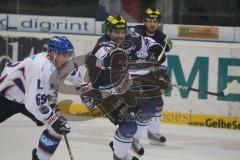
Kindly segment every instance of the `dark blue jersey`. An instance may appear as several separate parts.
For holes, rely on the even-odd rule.
[[[95,55],[98,50],[103,47],[113,49],[118,47],[124,49],[127,53],[130,61],[131,60],[135,60],[139,59],[136,54],[142,47],[142,37],[138,35],[127,34],[127,35],[124,41],[118,46],[112,41],[111,40],[107,34],[104,35],[98,39],[97,43],[92,52],[91,55]],[[109,61],[110,59],[109,60],[106,56],[106,61]]]
[[[108,35],[104,35],[100,37],[96,45],[91,53],[91,55],[95,57],[96,61],[91,63],[92,64],[87,66],[89,66],[90,78],[92,83],[94,83],[94,86],[97,88],[104,86],[105,87],[110,87],[113,85],[111,80],[111,74],[109,69],[111,66],[110,62],[111,60],[111,53],[114,49],[119,48],[123,49],[126,53],[128,58],[128,61],[135,61],[141,59],[145,59],[149,56],[148,53],[148,48],[149,48],[154,45],[159,45],[154,40],[148,37],[144,37],[139,35],[134,32],[129,32],[126,36],[124,41],[119,45],[118,46],[110,39]],[[97,71],[98,71],[97,74],[93,72]],[[97,61],[98,59],[99,63],[95,62]],[[95,64],[99,64],[98,66]]]
[[[165,41],[164,41],[167,36],[165,35],[167,34],[165,34],[158,29],[153,37],[148,36],[146,33],[146,29],[144,25],[136,25],[138,26],[131,27],[129,28],[134,28],[134,31],[141,35],[145,37],[149,37],[155,40],[155,41],[163,46],[165,45]],[[168,52],[170,51],[168,50],[170,50],[168,46],[167,45],[165,51]]]

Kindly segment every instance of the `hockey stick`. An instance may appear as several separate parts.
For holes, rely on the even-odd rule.
[[[216,96],[218,96],[222,97],[227,96],[232,93],[239,93],[240,87],[240,82],[239,84],[237,80],[233,80],[232,82],[228,83],[226,88],[222,91],[217,93],[218,92],[213,92],[205,90],[193,88],[186,86],[176,84],[172,84],[173,87],[178,88],[184,90],[188,90],[198,92],[200,92]]]
[[[69,154],[71,160],[74,160],[73,156],[69,143],[68,139],[66,134],[64,134],[64,137],[66,144]]]
[[[176,84],[172,84],[173,87],[183,90],[195,91],[196,92],[203,93],[215,96],[220,96],[221,97],[225,96],[223,91],[216,93],[218,92],[213,92],[205,90],[199,89],[194,88],[186,86]]]
[[[187,90],[196,92],[203,93],[215,96],[219,96],[222,97],[227,95],[229,91],[226,90],[229,90],[229,87],[233,88],[234,87],[233,85],[235,84],[230,83],[229,86],[222,91],[220,92],[214,92],[206,90],[194,88],[190,87],[177,84],[172,84],[172,88],[173,87],[183,90]],[[82,87],[78,87],[77,89],[80,94],[86,93],[87,92],[93,89],[92,85],[91,84],[87,84],[89,85],[86,85]]]
[[[167,45],[166,41],[165,44],[161,53],[158,57],[157,61],[160,61],[165,51]]]

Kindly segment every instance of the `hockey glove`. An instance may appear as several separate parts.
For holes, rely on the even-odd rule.
[[[47,120],[48,125],[57,133],[61,135],[69,133],[71,129],[71,126],[70,125],[65,118],[61,115],[60,110],[56,109],[54,109],[50,116]]]
[[[157,62],[162,63],[164,62],[166,58],[165,54],[161,45],[157,44],[152,46],[151,46],[148,51],[149,55],[148,60],[152,61],[156,61]],[[161,56],[160,60],[159,57],[159,56]],[[164,55],[161,55],[162,54]]]
[[[166,45],[166,47],[165,51],[168,52],[172,49],[173,45],[173,44],[170,38],[168,37],[166,37],[164,41]]]
[[[82,101],[88,109],[88,110],[92,110],[94,108],[95,104],[95,102],[93,98],[88,96],[82,95],[81,94],[81,99]]]

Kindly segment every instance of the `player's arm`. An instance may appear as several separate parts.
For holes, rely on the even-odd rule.
[[[100,41],[99,40],[92,52],[89,56],[86,61],[86,64],[88,76],[88,83],[86,84],[81,85],[77,87],[77,91],[79,92],[81,100],[89,110],[92,110],[96,104],[96,99],[100,98],[101,97],[99,93],[100,93],[98,87],[99,89],[99,81],[101,81],[103,72],[107,71],[107,69],[108,63],[107,65],[108,52],[106,51],[110,50],[110,47],[103,45],[99,45]],[[72,74],[77,74],[77,72],[76,72]]]
[[[164,51],[167,52],[168,52],[172,49],[173,45],[172,40],[165,34],[159,30],[157,31],[158,33],[160,42],[159,43],[165,48]]]
[[[163,63],[165,61],[166,57],[164,50],[164,47],[160,44],[156,42],[156,41],[149,37],[143,37],[144,41],[144,43],[142,43],[142,48],[147,48],[147,54],[146,52],[147,56],[146,59],[151,61],[155,61],[159,63]]]
[[[71,84],[77,87],[76,88],[76,89],[79,93],[81,100],[81,102],[89,109],[87,110],[92,110],[94,107],[96,103],[95,99],[92,97],[85,94],[84,93],[89,91],[93,89],[91,83],[87,77],[84,81],[84,76],[89,76],[87,75],[83,75],[83,73],[81,72],[79,67],[75,64],[74,69],[70,74],[69,74],[67,78],[67,82],[73,83]],[[88,72],[84,74],[86,74],[89,72],[87,71],[85,72]]]
[[[80,87],[83,85],[86,85],[88,83],[89,79],[87,76],[88,76],[87,69],[86,67],[82,66],[76,66],[78,65],[74,63],[74,68],[67,77],[65,81],[66,82],[71,83],[73,86]]]
[[[172,41],[167,35],[164,40],[166,47],[165,52],[168,52],[172,49],[173,45]]]
[[[59,109],[58,111],[57,107],[54,108],[50,107],[49,102],[49,97],[51,92],[49,82],[50,73],[49,73],[43,69],[43,70],[39,69],[37,69],[41,67],[36,67],[36,68],[32,67],[32,73],[39,73],[34,75],[26,77],[26,86],[25,101],[25,105],[28,110],[39,120],[45,124],[48,127],[52,128],[57,134],[69,133],[71,128],[66,119],[61,115]],[[53,105],[51,106],[55,106],[57,105]]]

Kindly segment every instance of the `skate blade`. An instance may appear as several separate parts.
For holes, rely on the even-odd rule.
[[[160,146],[166,146],[166,142],[160,142],[153,140],[150,139],[149,142],[151,145]]]
[[[135,151],[131,145],[130,149],[130,153],[138,158],[140,158],[145,154],[141,155],[140,155],[136,152]]]

